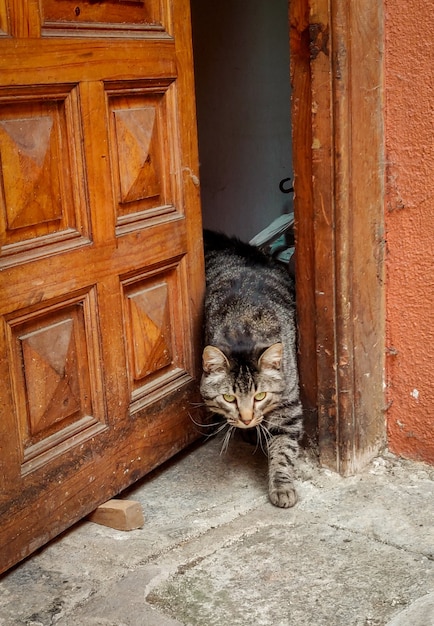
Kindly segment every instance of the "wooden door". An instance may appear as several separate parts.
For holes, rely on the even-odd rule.
[[[188,0],[107,0],[99,3],[91,0],[0,0],[0,212],[1,226],[0,287],[1,340],[0,381],[0,572],[6,569],[192,441],[198,434],[190,418],[196,385],[198,339],[203,278],[189,10]]]

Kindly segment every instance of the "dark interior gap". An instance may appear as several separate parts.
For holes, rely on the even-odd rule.
[[[292,165],[290,96],[288,0],[221,0],[216,3],[191,0],[195,70],[202,209],[204,226],[249,241],[278,217],[293,212],[293,193],[282,193],[279,185],[282,180],[285,191],[292,185]]]

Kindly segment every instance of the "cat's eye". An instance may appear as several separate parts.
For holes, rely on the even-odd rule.
[[[223,397],[226,402],[231,403],[235,402],[236,399],[234,395],[230,394],[223,394]]]
[[[260,401],[264,400],[266,396],[266,392],[258,392],[254,397],[255,401]]]

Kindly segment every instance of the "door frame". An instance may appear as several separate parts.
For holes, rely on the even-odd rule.
[[[384,214],[383,50],[383,5],[375,0],[289,0],[291,61],[293,148],[296,228],[296,260],[301,392],[306,410],[306,429],[309,440],[317,444],[320,463],[345,475],[356,473],[384,446],[385,440],[385,359]]]

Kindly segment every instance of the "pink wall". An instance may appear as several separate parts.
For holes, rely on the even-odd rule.
[[[386,20],[385,42],[386,150],[387,322],[387,352],[388,436],[390,449],[397,454],[434,463],[434,41],[434,13],[432,3],[425,0],[385,0]]]

